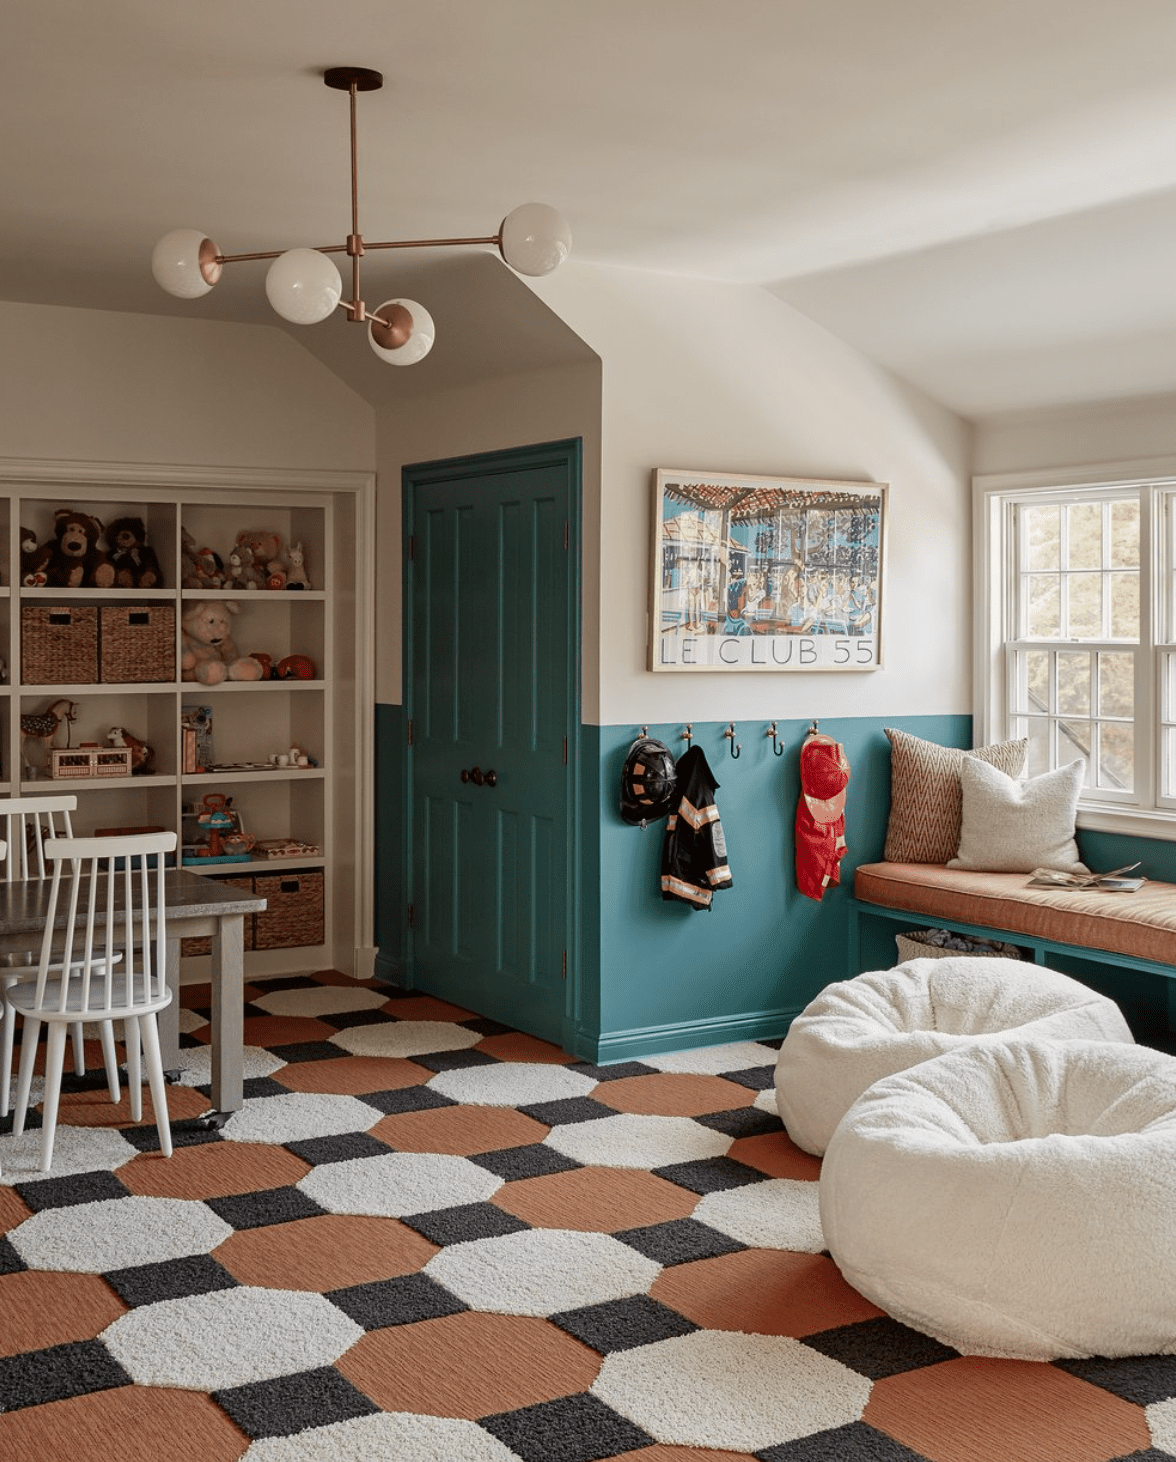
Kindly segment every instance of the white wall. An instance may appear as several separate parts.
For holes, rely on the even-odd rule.
[[[974,436],[974,473],[981,475],[1176,457],[1176,397],[1170,395],[1113,402],[1102,402],[1081,407],[1010,414],[990,418],[976,424]]]
[[[601,545],[599,718],[602,724],[782,717],[957,713],[970,711],[970,432],[964,423],[761,289],[574,264],[531,285],[602,359],[603,403],[599,536]],[[891,510],[884,626],[885,669],[861,674],[652,674],[645,669],[649,573],[651,473],[656,467],[889,482]]]
[[[270,327],[0,302],[0,456],[168,464],[373,470],[375,463],[374,411],[284,332]]]
[[[509,376],[381,407],[378,414],[377,555],[377,651],[376,700],[396,704],[402,702],[402,609],[401,468],[407,464],[582,436],[584,443],[584,516],[586,526],[599,518],[600,363],[589,357],[584,364],[528,375]],[[586,531],[584,551],[584,638],[585,690],[596,684],[594,585],[597,575],[597,535]],[[585,718],[595,719],[585,707]]]

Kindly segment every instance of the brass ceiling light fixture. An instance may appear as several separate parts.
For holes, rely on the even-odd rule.
[[[360,287],[361,260],[367,250],[495,244],[505,262],[520,275],[540,276],[552,272],[571,252],[571,236],[567,223],[555,209],[540,203],[524,203],[506,216],[495,234],[482,237],[366,242],[359,231],[356,105],[358,92],[379,90],[383,84],[382,73],[364,68],[336,67],[323,71],[326,86],[350,93],[351,230],[345,243],[231,255],[225,254],[199,229],[184,228],[171,231],[158,242],[152,256],[153,274],[162,288],[178,298],[195,299],[211,291],[226,264],[259,259],[273,260],[266,278],[266,293],[276,313],[295,324],[313,324],[326,318],[339,307],[350,321],[369,324],[369,344],[380,359],[396,365],[410,365],[426,357],[433,344],[435,331],[431,316],[421,304],[408,299],[391,299],[368,311]],[[351,298],[344,300],[341,274],[329,255],[343,252],[351,258]]]

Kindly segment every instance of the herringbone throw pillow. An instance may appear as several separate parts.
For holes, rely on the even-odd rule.
[[[962,799],[960,769],[964,756],[974,756],[1015,778],[1022,772],[1028,748],[1028,739],[1012,740],[972,751],[941,746],[895,729],[884,729],[891,744],[891,803],[884,854],[885,861],[925,864],[944,864],[956,857],[960,839]]]

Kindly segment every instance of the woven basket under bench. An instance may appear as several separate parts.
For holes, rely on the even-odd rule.
[[[293,871],[282,874],[229,877],[215,881],[248,891],[267,900],[267,910],[244,918],[244,949],[251,950],[320,946],[325,940],[324,878],[323,872]],[[182,955],[210,954],[211,942],[208,937],[194,937],[181,941]]]

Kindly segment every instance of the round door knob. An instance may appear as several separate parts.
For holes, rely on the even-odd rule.
[[[497,772],[490,768],[484,775],[484,781],[486,785],[492,788],[496,786],[498,781]]]
[[[479,787],[485,784],[486,779],[485,775],[477,765],[471,771],[469,775],[474,784]]]
[[[471,779],[471,774],[468,770],[463,768],[460,772],[460,780],[463,784],[467,784]]]

